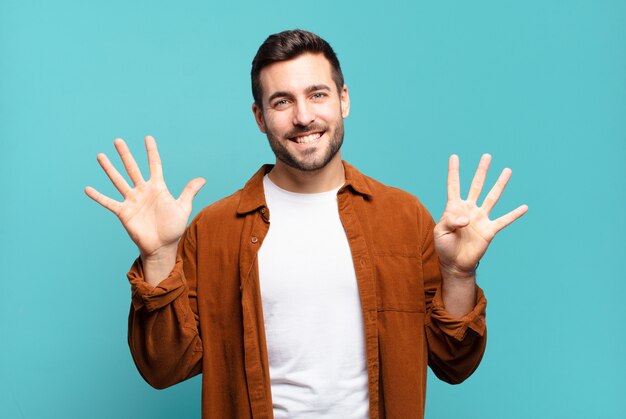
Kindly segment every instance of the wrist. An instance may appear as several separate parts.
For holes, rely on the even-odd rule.
[[[149,253],[145,253],[140,250],[140,256],[143,264],[158,264],[169,261],[176,258],[178,244],[177,242],[172,244],[161,247],[154,251]]]
[[[468,271],[469,270],[458,269],[460,268],[445,265],[440,263],[440,269],[443,279],[450,279],[471,281],[475,280],[476,271],[481,261],[478,261],[474,267],[474,268]]]

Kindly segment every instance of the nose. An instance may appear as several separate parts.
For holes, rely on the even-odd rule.
[[[293,125],[307,126],[315,121],[315,114],[310,104],[305,101],[298,101],[293,108],[294,112],[293,119]]]

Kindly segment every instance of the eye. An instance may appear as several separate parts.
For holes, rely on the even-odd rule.
[[[324,92],[315,92],[312,96],[313,99],[322,99],[327,97],[328,95]]]
[[[278,108],[286,106],[289,102],[289,100],[285,99],[279,99],[274,102],[273,103],[273,107]]]

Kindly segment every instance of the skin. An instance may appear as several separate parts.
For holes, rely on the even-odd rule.
[[[350,101],[347,87],[338,90],[332,79],[331,64],[320,54],[303,54],[291,60],[272,64],[262,70],[260,75],[263,94],[262,106],[253,105],[252,110],[259,129],[266,135],[277,157],[275,166],[269,174],[271,180],[281,188],[298,193],[314,193],[332,190],[345,182],[340,149],[343,138],[343,120],[349,115]],[[188,222],[194,197],[206,181],[201,178],[192,179],[177,199],[169,191],[163,178],[161,162],[154,137],[146,136],[145,142],[151,176],[146,182],[124,140],[116,139],[114,145],[134,186],[130,186],[104,154],[99,154],[97,159],[105,172],[124,199],[122,203],[102,194],[91,187],[85,187],[85,194],[116,215],[140,251],[146,281],[154,287],[169,275],[175,263],[177,244]],[[475,267],[498,232],[526,213],[528,208],[525,204],[495,220],[489,220],[489,213],[497,202],[511,176],[511,170],[505,168],[480,207],[476,202],[483,188],[491,157],[486,154],[481,159],[465,201],[460,197],[459,160],[456,155],[450,156],[448,170],[448,199],[444,213],[434,229],[435,245],[440,261],[442,276],[442,294],[444,305],[451,316],[459,318],[470,312],[475,305],[476,294]],[[301,138],[314,133],[313,141],[302,143]]]

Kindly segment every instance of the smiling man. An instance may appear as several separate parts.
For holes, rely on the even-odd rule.
[[[153,137],[145,137],[151,177],[146,182],[125,143],[119,139],[114,142],[134,187],[130,186],[103,153],[97,159],[125,200],[119,203],[87,186],[86,194],[117,215],[141,253],[128,274],[132,287],[132,303],[129,320],[129,345],[137,367],[149,384],[162,389],[202,372],[202,410],[204,418],[423,418],[428,365],[439,378],[451,383],[463,382],[478,366],[486,345],[485,298],[475,279],[475,269],[496,233],[527,212],[525,205],[495,220],[487,218],[512,174],[506,168],[479,207],[477,203],[490,162],[490,155],[483,155],[466,199],[461,199],[457,156],[450,157],[448,173],[448,203],[438,224],[414,196],[371,179],[342,160],[343,122],[350,110],[350,100],[337,57],[328,43],[311,32],[296,30],[272,35],[260,46],[252,65],[253,114],[261,132],[265,133],[276,156],[275,165],[263,165],[240,191],[203,209],[186,228],[194,196],[205,183],[200,177],[189,182],[178,199],[172,197],[163,180],[160,158]]]

